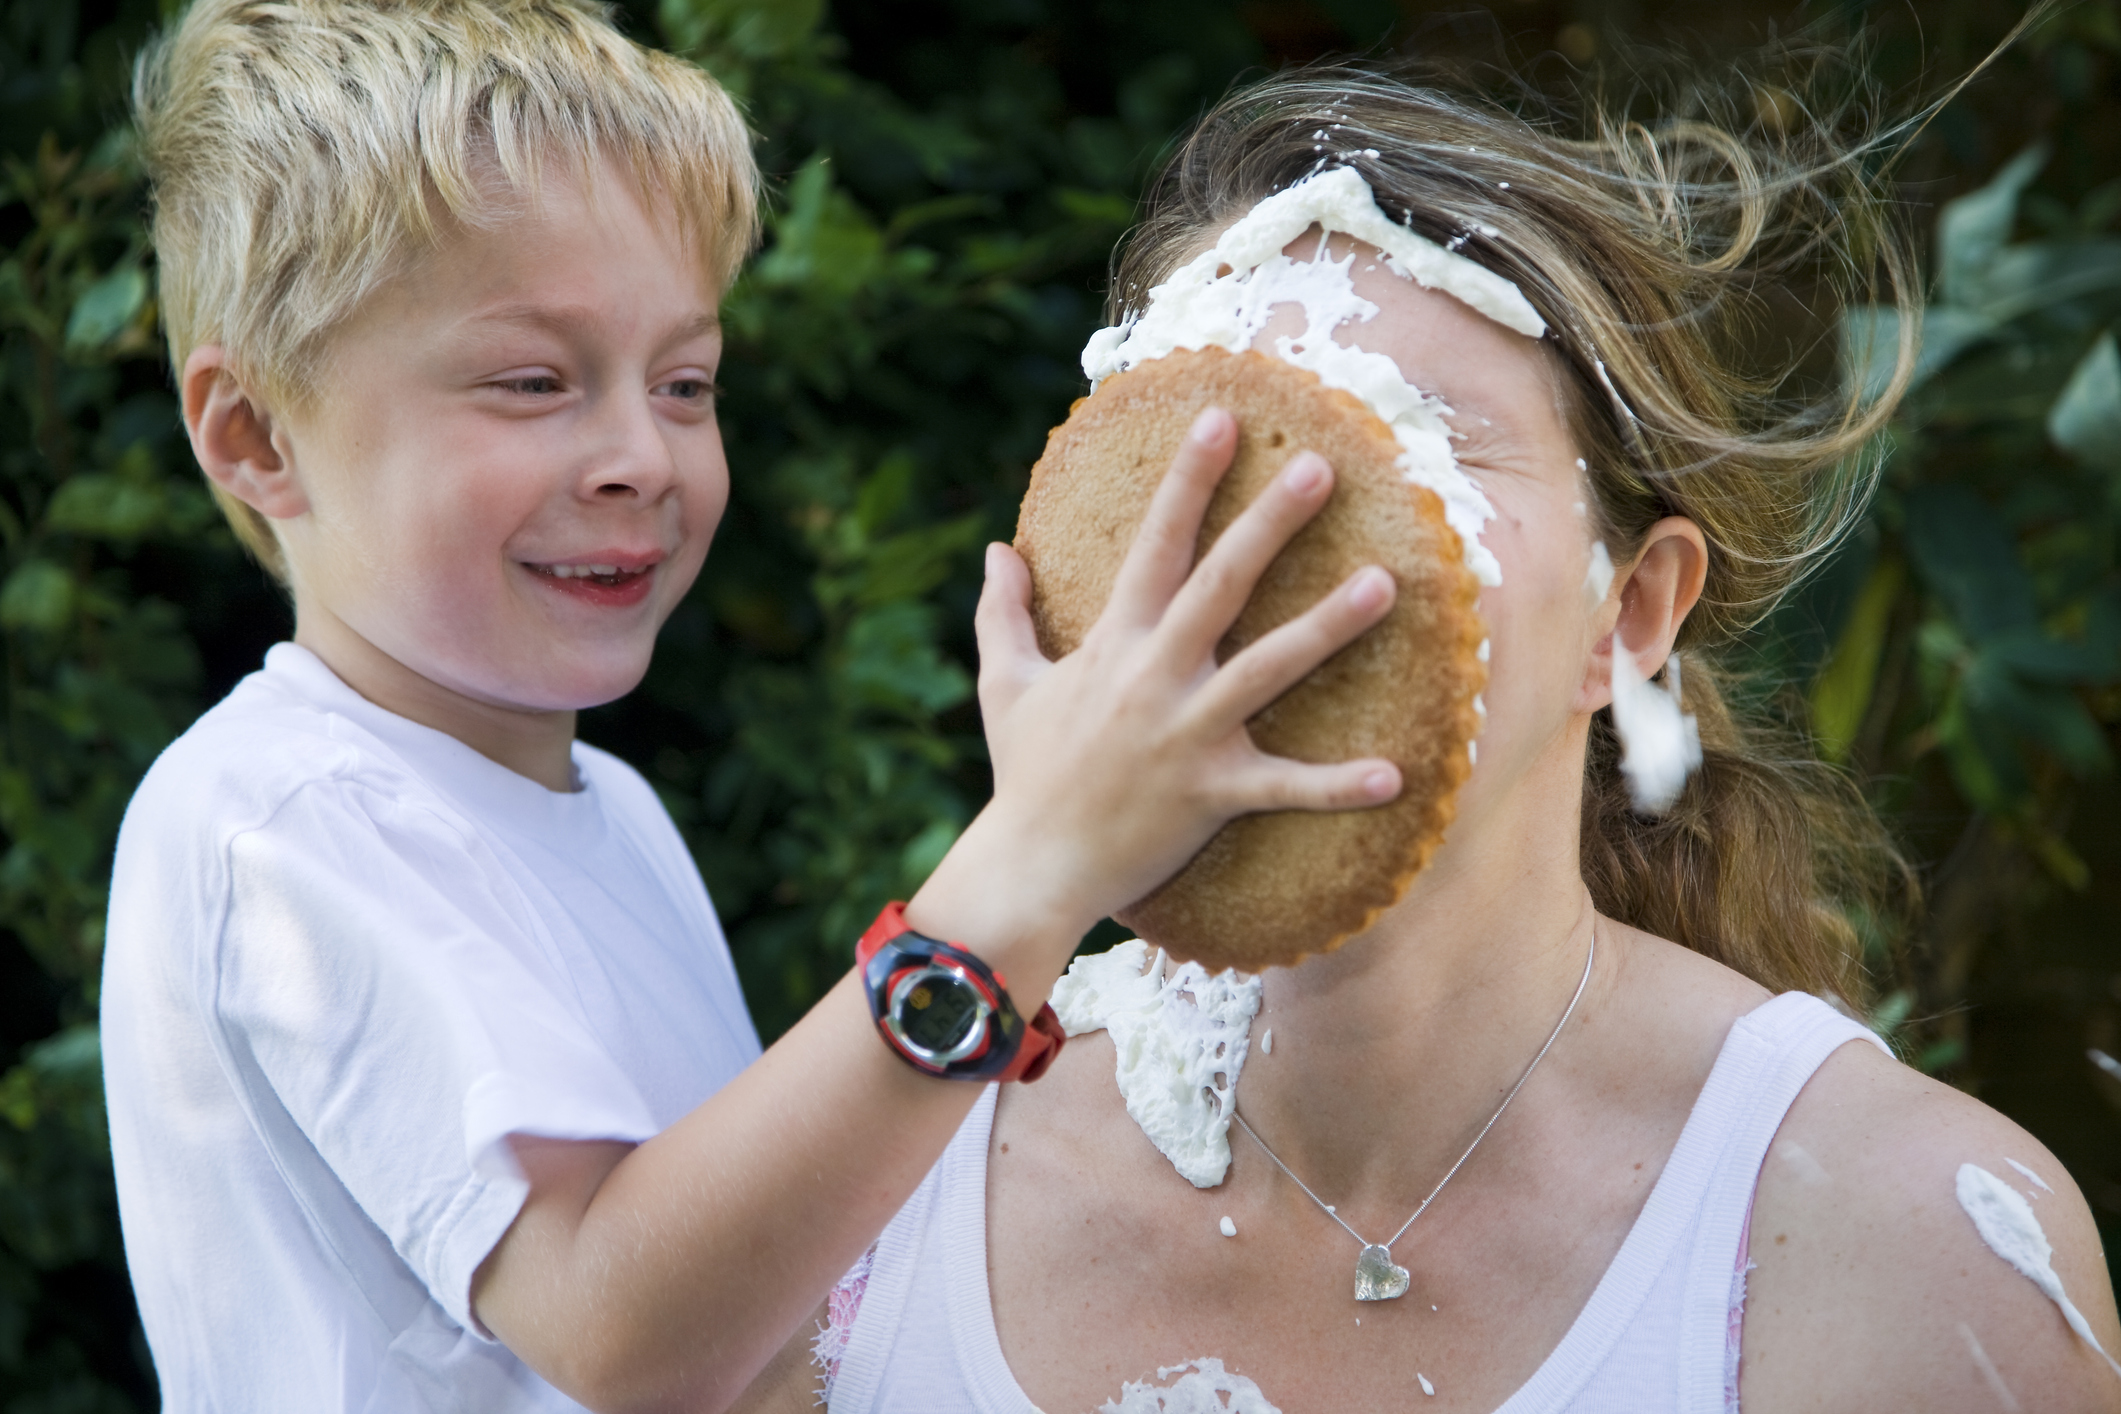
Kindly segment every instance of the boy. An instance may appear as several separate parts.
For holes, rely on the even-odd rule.
[[[107,1085],[127,1253],[170,1410],[725,1408],[915,1188],[980,1091],[906,1038],[917,1030],[858,968],[762,1059],[710,904],[669,820],[637,775],[573,738],[575,711],[630,691],[707,549],[728,489],[713,407],[718,300],[752,238],[755,176],[735,108],[698,70],[624,41],[593,8],[559,0],[201,0],[141,67],[139,118],[155,182],[163,305],[191,443],[236,531],[291,592],[296,636],[162,756],[129,808],[116,859],[103,1006]],[[1088,924],[1155,887],[1229,817],[1250,809],[1370,805],[1398,789],[1386,763],[1303,766],[1258,755],[1243,721],[1389,607],[1390,578],[1370,570],[1221,672],[1213,649],[1268,559],[1331,491],[1324,463],[1301,456],[1187,577],[1200,514],[1235,441],[1228,417],[1207,415],[1178,462],[1097,635],[1060,665],[1037,655],[1022,562],[995,546],[980,614],[983,704],[995,746],[998,794],[905,912],[871,930],[863,957],[918,944],[989,988],[989,1008],[967,1013],[989,1076],[1034,1070],[1044,1033],[1026,1025]]]

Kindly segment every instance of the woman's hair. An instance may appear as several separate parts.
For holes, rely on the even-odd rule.
[[[199,345],[223,344],[237,373],[269,396],[298,406],[315,392],[329,337],[384,280],[455,227],[479,228],[532,201],[551,166],[589,182],[610,162],[682,232],[717,292],[731,280],[755,239],[757,177],[747,128],[733,100],[697,66],[625,39],[600,5],[578,0],[198,0],[139,59],[134,110],[156,203],[153,225],[162,316],[176,370]],[[238,537],[276,577],[286,575],[269,521],[216,486],[213,493]]]
[[[1653,819],[1631,809],[1609,711],[1593,719],[1584,785],[1580,863],[1598,907],[1611,917],[1685,944],[1765,984],[1860,1000],[1864,976],[1858,919],[1888,917],[1913,902],[1913,877],[1859,791],[1790,736],[1733,714],[1711,654],[1755,626],[1807,570],[1818,565],[1860,516],[1880,466],[1871,446],[1910,378],[1921,304],[1906,246],[1892,226],[1872,163],[1887,135],[1807,113],[1800,89],[1747,83],[1725,99],[1694,91],[1648,122],[1587,95],[1577,113],[1546,106],[1529,117],[1440,72],[1331,66],[1294,70],[1235,91],[1210,110],[1152,183],[1143,219],[1117,259],[1108,312],[1114,323],[1144,308],[1150,290],[1258,200],[1332,164],[1358,169],[1388,216],[1515,282],[1550,326],[1548,344],[1565,376],[1570,426],[1586,461],[1594,530],[1619,564],[1633,560],[1654,521],[1676,514],[1695,521],[1710,546],[1705,589],[1682,629],[1684,706],[1698,717],[1704,760],[1671,810]],[[1897,368],[1882,394],[1845,379],[1811,398],[1797,396],[1802,350],[1763,369],[1757,333],[1765,298],[1778,289],[1826,302],[1825,328],[1841,304],[1883,298],[1900,311]]]

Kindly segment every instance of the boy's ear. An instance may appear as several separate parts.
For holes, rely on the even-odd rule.
[[[195,349],[187,359],[180,382],[185,426],[198,463],[214,485],[271,519],[287,519],[304,513],[310,508],[268,407],[234,377],[225,349],[208,344]]]
[[[1595,644],[1578,696],[1577,711],[1594,712],[1611,703],[1611,657],[1617,642],[1633,655],[1643,678],[1654,676],[1669,657],[1681,625],[1701,596],[1709,563],[1705,536],[1692,520],[1677,516],[1661,519],[1650,528],[1636,562],[1621,573],[1617,621]]]

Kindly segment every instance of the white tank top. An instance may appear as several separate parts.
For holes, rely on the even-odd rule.
[[[1796,1095],[1830,1053],[1853,1039],[1885,1047],[1870,1031],[1813,996],[1788,992],[1736,1021],[1657,1184],[1613,1261],[1560,1344],[1495,1414],[1722,1414],[1735,1409],[1737,1321],[1743,1297],[1744,1254],[1752,1197],[1766,1151]],[[840,1356],[829,1383],[829,1414],[1040,1414],[1012,1376],[999,1344],[987,1279],[985,1177],[996,1090],[990,1086],[931,1173],[883,1234],[871,1257],[850,1326],[826,1332],[819,1344]]]

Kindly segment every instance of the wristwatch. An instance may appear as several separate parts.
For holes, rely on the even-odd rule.
[[[1027,1026],[1009,997],[1005,980],[967,949],[913,931],[904,919],[904,903],[895,901],[885,907],[859,941],[856,958],[878,1030],[893,1051],[914,1068],[938,1077],[984,1081],[1037,1080],[1063,1046],[1066,1036],[1052,1007],[1045,1004]]]

